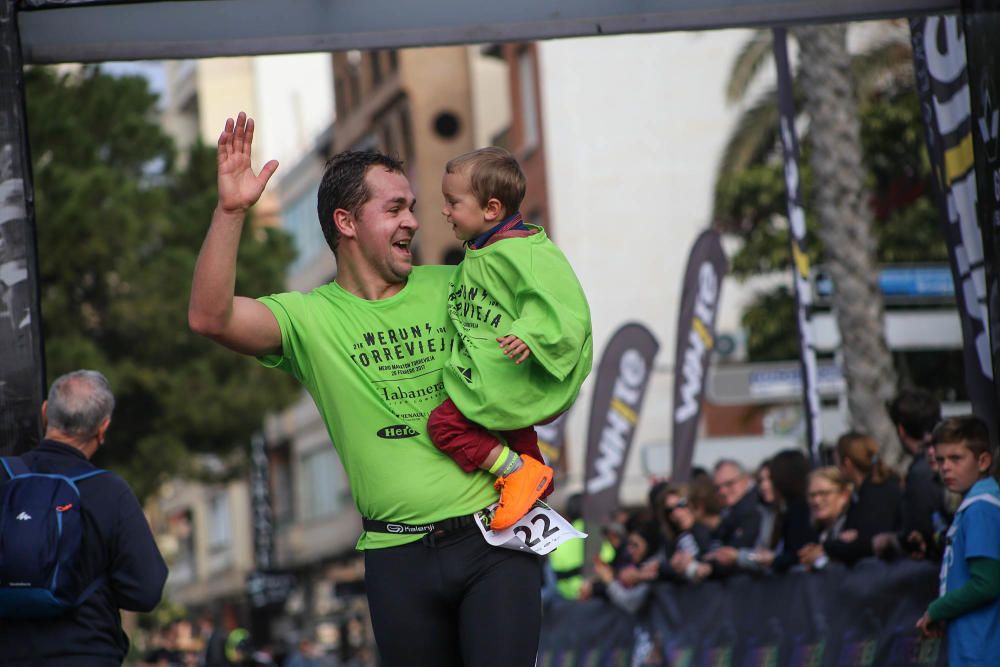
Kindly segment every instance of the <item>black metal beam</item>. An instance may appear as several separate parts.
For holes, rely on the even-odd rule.
[[[25,0],[19,19],[25,63],[38,63],[185,58],[421,46],[527,40],[580,36],[857,20],[960,11],[960,0],[510,0],[502,3],[459,0],[192,0],[165,2],[89,2],[85,0]]]

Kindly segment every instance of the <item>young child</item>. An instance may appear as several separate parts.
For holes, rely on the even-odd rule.
[[[453,278],[448,304],[455,342],[442,378],[449,398],[429,414],[428,433],[436,445],[468,472],[480,468],[496,475],[501,498],[490,527],[495,531],[509,527],[530,510],[535,501],[551,492],[553,471],[543,463],[533,425],[551,420],[571,406],[592,366],[591,322],[589,308],[581,286],[564,255],[539,227],[525,223],[519,211],[526,187],[525,178],[516,160],[501,148],[485,148],[456,157],[446,165],[442,186],[445,203],[443,214],[468,249]]]
[[[944,484],[951,491],[963,494],[963,500],[948,532],[947,546],[941,568],[941,596],[930,605],[916,625],[924,636],[941,636],[942,623],[946,623],[950,667],[976,666],[994,664],[1000,654],[1000,486],[990,474],[993,459],[987,428],[981,420],[972,416],[946,418],[934,431],[933,440],[937,459]]]

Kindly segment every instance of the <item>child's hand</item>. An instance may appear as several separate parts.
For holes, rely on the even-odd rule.
[[[916,627],[924,638],[943,637],[944,633],[942,624],[938,622],[932,621],[928,613],[925,612],[921,618],[917,622]]]
[[[496,339],[505,355],[515,362],[515,364],[520,364],[530,356],[530,350],[526,344],[513,334]]]

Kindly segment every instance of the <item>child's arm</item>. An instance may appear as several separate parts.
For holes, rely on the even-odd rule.
[[[589,311],[581,292],[578,304],[567,304],[568,300],[539,287],[518,294],[518,312],[509,332],[504,338],[514,338],[528,349],[535,362],[560,381],[566,378],[581,360],[581,355],[591,334]],[[589,366],[592,359],[585,360]]]
[[[969,581],[954,591],[950,591],[929,605],[927,615],[931,621],[947,621],[974,610],[1000,597],[1000,560],[989,558],[970,558],[968,562],[970,577]]]

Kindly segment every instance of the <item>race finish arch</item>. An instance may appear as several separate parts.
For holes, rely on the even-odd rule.
[[[0,0],[0,456],[23,451],[34,445],[40,437],[39,409],[45,389],[45,367],[42,340],[44,314],[40,309],[30,154],[26,136],[22,68],[25,64],[183,58],[409,47],[664,31],[786,25],[810,22],[835,22],[960,12],[962,0],[510,0],[504,3],[469,3],[462,0],[193,0],[178,1],[50,0]]]

